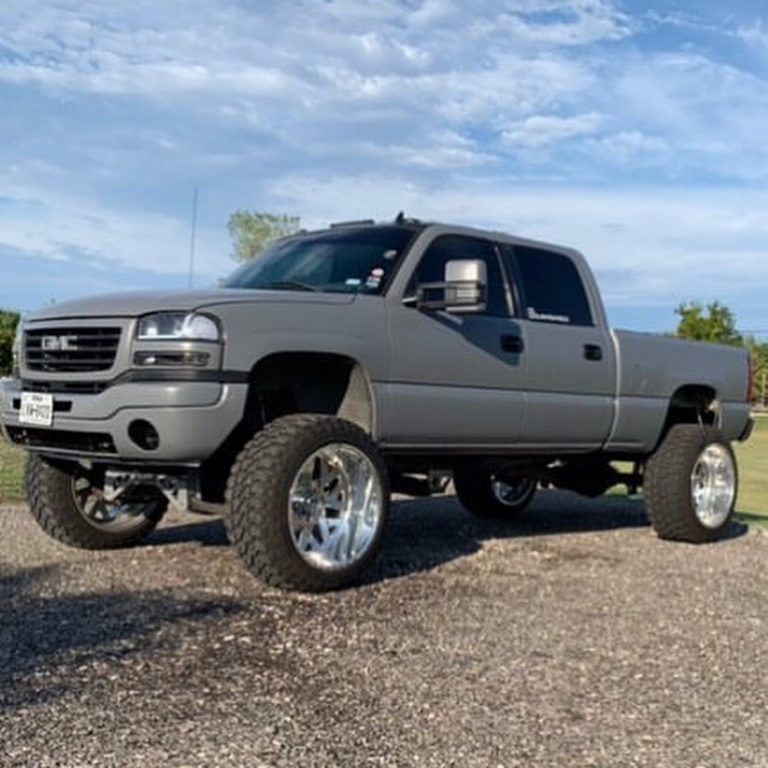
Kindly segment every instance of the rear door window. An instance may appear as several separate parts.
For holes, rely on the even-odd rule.
[[[509,269],[518,276],[522,302],[522,316],[528,320],[566,325],[593,326],[594,322],[587,295],[581,278],[573,262],[564,254],[526,246],[511,246],[504,244],[501,249]]]

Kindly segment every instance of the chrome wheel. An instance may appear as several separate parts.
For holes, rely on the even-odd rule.
[[[147,517],[154,511],[157,505],[147,501],[136,501],[129,503],[122,501],[107,502],[102,490],[92,484],[90,480],[84,477],[77,477],[72,479],[72,493],[76,508],[82,517],[91,525],[99,530],[125,533],[141,527],[146,524]]]
[[[384,506],[382,484],[375,465],[365,452],[350,444],[334,443],[321,447],[309,456],[299,469],[290,488],[288,504],[288,520],[293,545],[305,561],[316,567],[327,570],[336,570],[352,565],[364,557],[373,544],[380,524]]]
[[[510,484],[495,479],[495,476],[491,476],[492,491],[496,499],[502,504],[509,506],[517,506],[526,499],[535,487],[535,481],[528,479],[522,479],[516,483]]]
[[[723,525],[732,510],[736,494],[736,471],[731,453],[722,445],[714,443],[707,446],[700,454],[694,466],[691,476],[691,496],[696,517],[703,526],[710,529],[716,529]]]

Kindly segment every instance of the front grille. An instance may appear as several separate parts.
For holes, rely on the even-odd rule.
[[[20,427],[6,427],[10,439],[17,445],[43,449],[72,451],[80,453],[117,453],[112,437],[105,433],[89,433],[72,431],[43,429]]]
[[[55,373],[76,372],[82,373],[104,371],[112,367],[117,353],[121,332],[120,327],[58,327],[54,328],[29,330],[24,332],[24,363],[29,370],[51,372]]]

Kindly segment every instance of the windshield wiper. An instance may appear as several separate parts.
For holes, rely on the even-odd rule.
[[[257,287],[264,289],[291,289],[317,292],[321,292],[321,289],[310,284],[298,281],[281,280],[283,281],[273,281]]]

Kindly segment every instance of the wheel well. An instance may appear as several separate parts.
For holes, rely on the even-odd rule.
[[[201,473],[203,496],[205,500],[218,501],[222,499],[229,470],[235,458],[248,440],[267,424],[282,416],[298,413],[310,413],[336,415],[354,423],[369,434],[373,433],[374,407],[369,380],[362,366],[352,358],[341,354],[310,352],[288,352],[271,354],[256,363],[249,373],[249,392],[243,418],[224,443],[202,466]]]
[[[705,385],[686,385],[677,389],[671,399],[659,442],[664,438],[673,425],[680,424],[695,424],[716,425],[719,415],[717,393],[712,387]]]
[[[262,426],[278,417],[292,413],[310,413],[338,415],[355,423],[370,434],[372,430],[373,413],[372,400],[367,378],[360,364],[351,357],[333,353],[292,352],[272,354],[258,362],[250,372],[248,406],[255,411],[258,418],[258,426]]]

